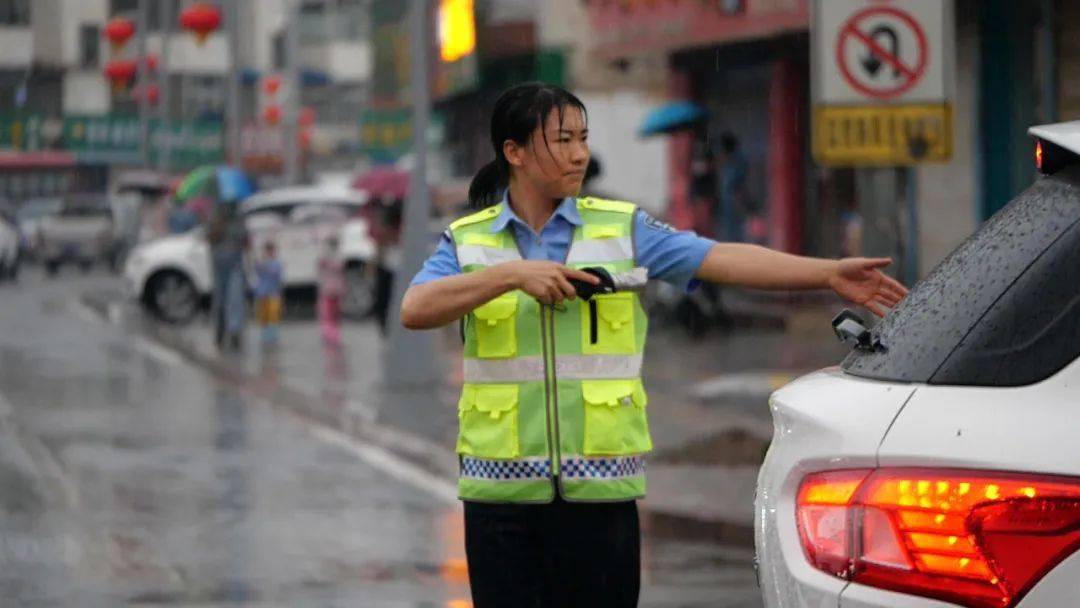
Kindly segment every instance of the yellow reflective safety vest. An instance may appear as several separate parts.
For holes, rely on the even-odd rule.
[[[648,320],[636,293],[616,293],[596,297],[596,315],[590,314],[589,304],[577,298],[554,307],[543,305],[519,289],[495,298],[472,311],[464,320],[464,385],[459,403],[459,494],[462,499],[489,502],[536,503],[552,502],[556,491],[568,501],[620,501],[643,497],[646,490],[643,455],[652,449],[646,413],[647,399],[640,376]],[[599,266],[618,273],[636,266],[633,240],[634,204],[583,197],[576,204],[584,224],[575,228],[565,264],[576,268]],[[497,264],[522,259],[511,227],[492,233],[492,225],[504,208],[505,202],[451,223],[450,231],[462,272],[472,272]]]

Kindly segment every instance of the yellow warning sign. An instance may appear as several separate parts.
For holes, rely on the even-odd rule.
[[[869,106],[815,106],[812,135],[813,155],[817,163],[826,166],[902,166],[950,160],[952,150],[952,124],[951,105],[947,104],[929,105]]]

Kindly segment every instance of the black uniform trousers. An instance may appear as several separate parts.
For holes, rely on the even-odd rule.
[[[632,608],[637,606],[640,586],[640,529],[636,502],[596,503],[571,503],[557,497],[553,503],[540,505],[464,503],[465,539],[470,583],[474,608]]]

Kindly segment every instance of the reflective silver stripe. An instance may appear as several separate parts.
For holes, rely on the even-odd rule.
[[[459,265],[463,267],[467,265],[479,265],[490,266],[505,262],[519,260],[521,259],[519,252],[515,249],[506,249],[489,247],[478,245],[462,245],[457,248],[457,253]]]
[[[556,355],[555,372],[560,379],[570,380],[635,378],[640,375],[643,357],[641,354],[631,355]],[[464,381],[471,383],[486,383],[540,381],[544,380],[544,367],[542,357],[533,356],[508,359],[488,359],[464,358]]]
[[[531,356],[506,359],[480,359],[468,357],[464,359],[464,381],[470,383],[487,383],[510,382],[540,381],[544,380],[544,366],[542,356]]]
[[[567,258],[567,264],[597,262],[616,262],[633,260],[634,256],[631,237],[574,240]]]
[[[635,378],[639,376],[642,368],[643,355],[556,355],[556,372],[560,379],[574,380]]]

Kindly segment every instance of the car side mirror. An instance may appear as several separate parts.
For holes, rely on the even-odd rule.
[[[884,350],[880,342],[873,338],[872,334],[860,317],[848,309],[843,309],[832,321],[832,327],[839,340],[855,349],[867,351]]]

